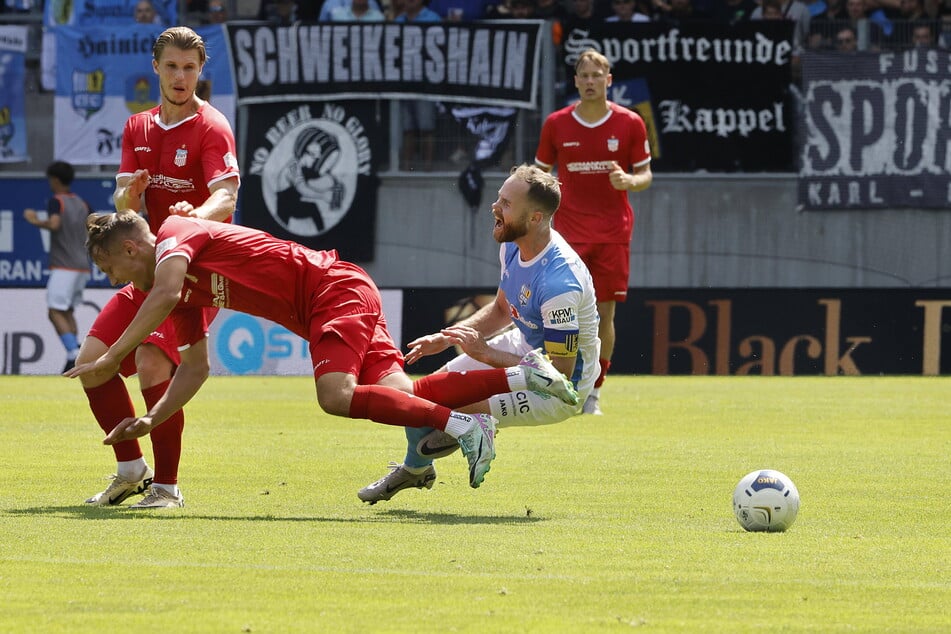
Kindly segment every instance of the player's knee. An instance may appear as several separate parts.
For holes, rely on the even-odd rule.
[[[347,417],[350,412],[350,405],[352,397],[352,392],[332,390],[318,390],[317,395],[319,407],[325,412],[332,415]]]
[[[174,365],[170,359],[156,346],[147,344],[139,346],[135,353],[136,369],[142,387],[150,387],[168,380],[172,377]]]

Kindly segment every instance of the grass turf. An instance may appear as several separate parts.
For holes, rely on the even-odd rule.
[[[188,409],[180,483],[188,506],[154,513],[84,507],[81,501],[101,488],[113,464],[78,385],[57,377],[0,377],[0,632],[423,632],[582,632],[599,631],[716,632],[801,631],[824,632],[947,632],[951,607],[946,482],[951,435],[947,378],[833,377],[612,377],[603,390],[604,417],[581,417],[550,427],[502,429],[497,457],[482,489],[468,488],[465,462],[459,453],[437,463],[439,476],[433,491],[406,491],[376,506],[360,505],[355,490],[385,473],[385,462],[402,458],[402,430],[321,414],[308,378],[212,377]],[[756,468],[776,468],[795,480],[803,500],[797,523],[785,534],[744,533],[731,514],[731,493],[739,478]]]

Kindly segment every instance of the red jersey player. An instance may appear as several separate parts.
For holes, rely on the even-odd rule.
[[[181,361],[164,396],[143,417],[126,417],[105,438],[106,445],[133,439],[155,430],[196,393],[208,375],[208,352],[202,313],[204,307],[225,307],[270,319],[309,341],[319,406],[328,413],[401,426],[435,427],[457,438],[469,463],[470,487],[479,487],[494,456],[495,419],[490,414],[465,414],[449,408],[479,401],[493,394],[528,389],[543,390],[568,402],[578,402],[570,382],[543,356],[512,367],[469,372],[450,372],[413,383],[403,370],[403,358],[386,329],[379,291],[365,272],[355,265],[338,259],[335,251],[314,251],[254,229],[193,218],[169,217],[154,236],[143,219],[133,214],[97,214],[88,225],[90,256],[113,283],[127,281],[148,294],[125,333],[97,359],[68,371],[67,376],[113,376],[122,359],[171,314],[181,346]]]
[[[131,116],[124,127],[122,154],[114,199],[118,213],[141,212],[147,214],[150,225],[156,230],[169,215],[184,215],[228,222],[235,209],[239,178],[235,140],[228,120],[217,110],[194,94],[207,56],[203,40],[188,27],[173,27],[163,32],[153,45],[153,69],[159,79],[161,104],[150,110]],[[180,507],[185,503],[177,485],[184,414],[180,411],[173,413],[168,423],[151,435],[156,470],[149,468],[136,439],[113,446],[118,470],[109,487],[85,501],[95,505],[117,505],[133,494],[148,493],[134,508]],[[122,361],[118,373],[128,377],[136,373],[147,408],[161,399],[180,360],[174,330],[169,322],[160,325]],[[76,363],[94,361],[119,338],[144,300],[144,294],[130,285],[119,290],[103,309],[86,337]],[[116,374],[106,377],[84,377],[82,381],[89,405],[100,427],[108,434],[122,420],[135,414],[124,381]],[[207,326],[215,312],[209,310],[203,325]]]
[[[571,245],[591,272],[596,292],[601,344],[601,371],[594,388],[583,406],[583,413],[600,414],[599,391],[609,367],[615,343],[614,319],[616,302],[626,301],[634,217],[628,194],[648,189],[653,178],[650,166],[651,157],[645,124],[638,114],[607,100],[607,90],[612,81],[609,60],[592,48],[580,53],[575,69],[575,85],[581,98],[577,103],[549,114],[543,125],[535,160],[537,165],[547,170],[557,167],[557,175],[562,184],[562,201],[553,221],[554,227]]]

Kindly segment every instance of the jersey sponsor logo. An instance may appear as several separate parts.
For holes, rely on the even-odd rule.
[[[135,152],[142,152],[149,153],[152,151],[151,147],[147,146],[136,146],[134,149]]]
[[[188,156],[187,148],[177,148],[174,159],[174,164],[178,167],[184,167],[187,162],[187,154]]]
[[[575,315],[573,310],[570,306],[565,308],[557,309],[549,311],[548,316],[548,321],[552,324],[563,324],[575,322]]]
[[[538,325],[524,318],[523,317],[516,306],[513,304],[509,303],[510,308],[510,312],[512,320],[520,323],[533,330],[537,330],[539,327]]]
[[[211,283],[212,305],[219,308],[225,308],[229,306],[230,282],[225,276],[213,272],[210,279]]]
[[[569,147],[580,147],[581,143],[577,141],[567,141],[562,144],[562,147],[568,148]]]
[[[166,253],[178,245],[176,236],[171,236],[157,243],[155,248],[156,252],[156,262],[161,261]]]
[[[150,177],[149,184],[150,187],[155,187],[175,192],[187,192],[195,190],[195,186],[191,180],[174,178],[161,174],[157,174]]]
[[[346,109],[338,104],[326,103],[318,117],[313,113],[310,104],[299,105],[289,109],[267,132],[266,138],[271,147],[262,146],[254,149],[250,173],[261,177],[262,196],[270,216],[291,234],[306,238],[319,236],[333,229],[346,216],[355,197],[358,176],[371,174],[372,149],[362,124],[356,116],[348,116]]]
[[[223,161],[226,167],[237,170],[239,169],[238,163],[236,157],[231,152],[227,152],[223,157]]]
[[[570,162],[566,164],[566,167],[569,172],[576,173],[590,173],[588,174],[610,172],[612,169],[612,165],[613,161],[592,161]]]

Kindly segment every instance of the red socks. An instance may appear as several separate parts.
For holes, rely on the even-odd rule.
[[[429,427],[444,430],[452,409],[409,394],[397,389],[378,385],[359,385],[354,390],[349,413],[350,418],[367,419],[384,424],[409,427]]]
[[[122,378],[117,374],[107,382],[99,386],[91,388],[84,388],[90,408],[100,427],[107,434],[113,430],[123,419],[135,416],[134,406]],[[143,456],[137,440],[129,440],[112,446],[118,462],[137,460]]]
[[[178,410],[151,432],[150,437],[152,442],[155,472],[154,483],[172,485],[177,484],[177,475],[182,449],[182,436],[185,419],[183,410]],[[142,390],[142,394],[146,404],[146,408],[150,409],[157,403],[167,390],[170,380]]]
[[[419,397],[450,408],[455,408],[484,400],[495,394],[502,394],[510,392],[506,369],[489,369],[464,372],[446,372],[429,375],[416,380],[413,385],[414,393]]]
[[[599,359],[600,367],[600,373],[594,385],[594,388],[600,388],[604,382],[609,369],[611,365],[611,361],[606,359]]]

